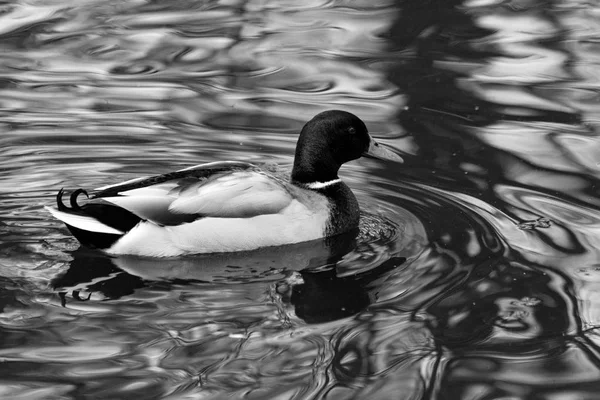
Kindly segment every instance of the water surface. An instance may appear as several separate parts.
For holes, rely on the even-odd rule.
[[[13,399],[226,398],[273,399],[595,399],[600,388],[599,334],[596,325],[600,317],[599,109],[600,9],[594,1],[540,0],[477,0],[276,2],[260,1],[34,1],[8,3],[0,6],[0,348],[0,397]],[[114,259],[79,247],[67,230],[44,211],[60,188],[95,187],[202,163],[229,159],[290,166],[299,129],[314,114],[335,107],[359,114],[375,137],[405,156],[405,165],[364,159],[344,166],[340,174],[357,195],[363,211],[359,238],[337,242],[333,258],[327,245],[313,243],[228,257],[194,257],[177,260]]]

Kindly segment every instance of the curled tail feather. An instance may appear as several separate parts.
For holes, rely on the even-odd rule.
[[[78,196],[83,193],[89,199],[88,193],[82,189],[78,189],[72,192],[69,199],[70,208],[63,203],[64,189],[61,189],[56,196],[57,208],[45,207],[54,217],[62,221],[73,235],[84,245],[89,247],[105,249],[111,246],[128,231],[138,224],[142,220],[138,217],[125,209],[113,205],[100,202],[81,205],[77,202]]]

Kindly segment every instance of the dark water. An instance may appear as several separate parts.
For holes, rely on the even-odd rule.
[[[0,399],[392,399],[597,399],[600,387],[600,201],[598,181],[600,174],[600,5],[594,0],[477,0],[268,2],[264,1],[31,1],[0,4]],[[42,209],[61,187],[94,187],[205,162],[229,159],[290,165],[299,128],[315,114],[335,107],[359,114],[375,136],[405,155],[405,165],[363,159],[343,167],[342,175],[362,204],[363,216],[359,241],[340,243],[338,258],[330,258],[317,243],[223,258],[202,257],[159,261],[107,257],[83,249]]]

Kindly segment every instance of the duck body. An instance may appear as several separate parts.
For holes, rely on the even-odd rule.
[[[153,257],[174,257],[188,254],[237,252],[309,241],[337,235],[357,228],[359,220],[359,205],[350,188],[338,178],[337,173],[342,163],[359,157],[371,147],[380,147],[370,138],[362,121],[350,113],[330,111],[318,115],[306,124],[301,133],[290,179],[285,179],[275,173],[245,162],[218,162],[200,165],[161,175],[138,179],[96,189],[89,193],[81,189],[71,192],[69,208],[62,202],[63,190],[57,196],[57,208],[46,207],[56,218],[64,222],[75,237],[85,246],[101,249],[110,254],[118,255],[122,254]],[[82,206],[77,202],[83,193],[88,199]]]

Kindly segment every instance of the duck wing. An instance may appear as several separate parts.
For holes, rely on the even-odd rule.
[[[272,176],[266,174],[252,164],[238,163],[212,163],[198,166],[170,174],[133,181],[101,189],[93,195],[90,203],[107,203],[125,209],[142,219],[161,225],[177,225],[206,217],[229,218],[249,218],[261,215],[278,213],[292,202],[293,197],[282,182]]]

